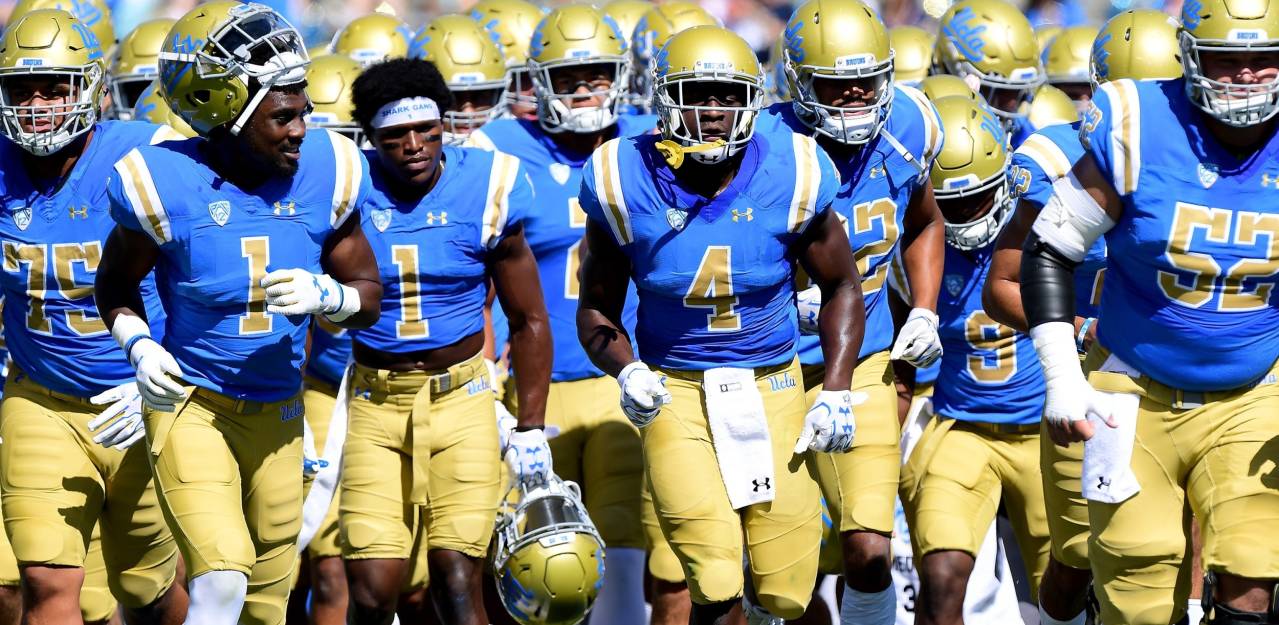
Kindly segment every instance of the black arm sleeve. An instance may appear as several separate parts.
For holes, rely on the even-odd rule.
[[[1024,243],[1020,269],[1021,273],[1021,297],[1028,324],[1031,328],[1048,322],[1063,321],[1073,325],[1075,317],[1074,281],[1073,274],[1078,264],[1065,258],[1031,232]]]

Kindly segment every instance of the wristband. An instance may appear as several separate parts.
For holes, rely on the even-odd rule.
[[[133,364],[133,360],[131,356],[131,349],[139,340],[151,338],[144,334],[137,334],[127,340],[123,347],[123,350],[126,356],[126,360]]]
[[[515,432],[524,432],[536,430],[545,430],[545,425],[517,425],[514,429]]]
[[[1089,317],[1082,322],[1076,337],[1076,346],[1079,353],[1083,355],[1087,351],[1084,344],[1088,332],[1098,319]]]

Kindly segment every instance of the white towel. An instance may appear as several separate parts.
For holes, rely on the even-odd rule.
[[[353,369],[352,359],[348,359],[338,390],[322,456],[318,456],[320,467],[303,504],[302,517],[302,527],[297,540],[299,552],[303,552],[317,533],[330,507],[338,482],[348,418],[348,387]],[[310,428],[304,419],[304,458],[317,458],[313,435]]]
[[[713,444],[726,490],[733,509],[737,510],[753,504],[772,501],[775,496],[775,478],[770,436],[762,397],[759,392],[752,369],[723,367],[705,370],[703,381],[708,419]]]
[[[922,436],[924,430],[933,416],[931,398],[921,397],[913,401],[902,429],[900,444],[901,452],[901,461],[903,465],[908,461],[912,452]]]
[[[1120,393],[1105,393],[1111,398],[1112,414],[1117,427],[1113,428],[1094,417],[1090,417],[1095,435],[1085,443],[1085,453],[1083,462],[1082,489],[1084,497],[1089,500],[1113,504],[1125,501],[1140,492],[1140,485],[1131,466],[1140,397],[1134,394]],[[1112,355],[1099,370],[1136,376],[1140,374],[1118,358]]]

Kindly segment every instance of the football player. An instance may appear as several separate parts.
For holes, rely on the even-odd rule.
[[[487,625],[481,585],[483,561],[493,532],[500,493],[500,459],[505,452],[513,479],[527,490],[545,484],[552,459],[542,424],[551,367],[551,337],[534,259],[523,233],[524,212],[532,205],[532,190],[519,160],[500,152],[443,145],[444,115],[452,106],[450,89],[440,71],[427,61],[394,60],[368,68],[354,84],[354,115],[376,149],[369,172],[374,187],[362,219],[383,276],[383,316],[375,326],[354,333],[352,386],[339,515],[344,557],[350,574],[353,623],[384,623],[392,617],[411,554],[418,515],[424,515],[421,533],[428,546],[432,599],[443,624]],[[483,360],[483,307],[491,278],[509,322],[519,404],[519,424],[499,438],[490,377]]]
[[[132,364],[143,400],[149,458],[165,515],[191,574],[189,623],[281,623],[296,561],[302,499],[302,368],[311,314],[322,314],[343,327],[368,326],[378,319],[381,292],[375,260],[355,216],[369,191],[366,163],[353,141],[334,132],[307,132],[303,118],[310,108],[304,89],[308,57],[299,34],[277,13],[263,5],[224,1],[199,5],[176,22],[160,54],[160,85],[170,105],[201,136],[159,147],[136,147],[116,163],[107,187],[116,227],[105,245],[97,279],[99,311]],[[168,321],[164,337],[152,337],[136,285],[154,268]]]
[[[17,14],[0,43],[0,188],[5,217],[0,223],[5,262],[0,284],[5,296],[3,332],[12,363],[0,413],[0,485],[6,530],[20,573],[27,619],[55,622],[110,619],[117,597],[131,618],[151,623],[182,618],[186,595],[175,583],[177,551],[158,504],[143,447],[129,447],[143,435],[129,366],[95,311],[93,279],[111,226],[105,187],[110,165],[132,148],[179,136],[163,126],[98,121],[105,84],[103,51],[93,31],[64,10],[43,9]],[[87,550],[99,524],[106,545],[97,558],[111,590],[85,588]],[[158,322],[161,317],[153,283],[148,281],[142,293]]]
[[[444,141],[446,145],[456,145],[464,143],[469,135],[502,112],[502,98],[507,86],[507,70],[500,48],[488,31],[470,17],[459,15],[444,15],[433,20],[416,35],[414,43],[414,56],[431,62],[445,78],[453,97],[451,108],[444,111]]]
[[[653,118],[619,113],[628,79],[625,39],[611,18],[586,5],[568,5],[551,12],[538,26],[532,38],[529,65],[538,100],[538,121],[496,120],[470,135],[475,146],[495,149],[519,158],[531,179],[535,196],[534,206],[525,217],[525,235],[535,255],[555,345],[546,423],[560,431],[550,442],[558,477],[581,484],[584,502],[607,547],[606,578],[593,612],[600,621],[622,625],[643,621],[642,588],[645,538],[639,523],[642,461],[639,434],[618,407],[619,389],[588,357],[576,338],[575,322],[579,293],[580,242],[587,222],[576,193],[592,150],[609,139],[649,132],[654,126]],[[515,396],[505,395],[511,412],[520,414]],[[522,372],[514,366],[517,382]],[[627,319],[633,319],[633,305]]]
[[[114,50],[107,79],[107,85],[111,96],[109,109],[104,112],[107,118],[126,120],[132,119],[133,111],[143,91],[156,77],[159,49],[175,20],[165,18],[143,22],[121,40]]]
[[[1033,593],[1047,563],[1049,542],[1039,467],[1038,423],[1043,408],[1043,380],[1028,337],[994,321],[981,308],[981,294],[992,256],[993,243],[1013,205],[1007,189],[1008,152],[1002,126],[988,109],[960,95],[935,101],[946,140],[931,168],[930,181],[945,221],[945,287],[937,302],[944,352],[932,399],[933,414],[902,471],[901,492],[921,581],[916,620],[920,625],[962,625],[965,590],[980,547],[1002,499],[1012,523]]]
[[[578,324],[579,338],[594,362],[619,380],[623,410],[642,435],[646,474],[661,526],[684,571],[694,605],[691,624],[717,624],[735,605],[742,604],[749,624],[777,624],[803,615],[815,580],[822,527],[817,489],[801,457],[805,451],[844,452],[853,444],[855,399],[848,388],[863,329],[863,305],[850,246],[831,205],[839,188],[836,168],[812,138],[799,134],[753,132],[762,99],[763,73],[750,47],[739,36],[716,26],[700,26],[675,34],[655,58],[655,99],[662,134],[616,138],[597,149],[584,173],[580,201],[588,219]],[[818,323],[828,366],[823,390],[808,412],[797,354],[798,327],[793,292],[797,260],[824,292]],[[637,285],[640,309],[634,344],[622,319],[629,279]],[[744,594],[743,547],[748,557],[753,592]]]
[[[932,106],[915,88],[893,85],[893,56],[886,27],[869,7],[856,0],[810,0],[797,8],[787,24],[785,55],[794,101],[773,105],[762,117],[759,129],[808,134],[830,155],[840,175],[841,191],[832,208],[846,228],[862,282],[867,328],[852,379],[851,390],[866,394],[868,401],[857,409],[857,433],[851,452],[840,454],[811,454],[812,463],[843,546],[843,570],[845,581],[841,610],[842,621],[886,625],[894,622],[895,595],[891,587],[889,543],[900,465],[898,409],[891,360],[904,360],[916,366],[929,366],[942,354],[935,309],[943,258],[943,224],[925,173],[943,141],[942,130]],[[913,307],[896,343],[886,284],[891,258],[902,255],[911,290]],[[822,391],[826,373],[818,335],[800,338],[800,361],[810,402]],[[813,333],[822,298],[821,290],[801,282],[798,298],[802,327]]]
[[[347,56],[365,66],[391,58],[403,58],[409,55],[412,49],[413,34],[408,25],[393,15],[379,12],[375,12],[355,19],[345,26],[335,34],[330,46],[330,53]]]
[[[502,116],[533,121],[537,121],[537,101],[527,65],[529,47],[535,28],[544,15],[544,11],[536,5],[525,0],[482,0],[473,6],[470,15],[486,29],[495,34],[507,66],[507,81],[502,100]]]
[[[1272,300],[1279,234],[1273,201],[1275,118],[1279,103],[1279,13],[1273,3],[1211,0],[1184,3],[1178,37],[1184,80],[1107,82],[1097,89],[1081,124],[1083,156],[1056,182],[1025,243],[1021,265],[1021,302],[1046,377],[1046,428],[1058,444],[1086,442],[1082,482],[1091,528],[1088,554],[1103,623],[1164,624],[1183,619],[1189,562],[1185,560],[1187,504],[1201,523],[1205,570],[1204,622],[1212,625],[1279,622],[1273,600],[1277,550],[1269,511],[1279,509],[1279,492],[1260,465],[1279,432],[1279,388],[1275,383],[1279,318]],[[1081,371],[1077,353],[1073,272],[1103,233],[1108,249],[1096,337]]]
[[[1062,90],[1070,99],[1076,103],[1080,112],[1085,108],[1091,96],[1092,88],[1090,72],[1090,60],[1094,42],[1098,34],[1098,29],[1092,26],[1074,26],[1066,29],[1054,37],[1042,56],[1047,84]]]
[[[1017,200],[1017,209],[1000,235],[983,294],[984,308],[994,320],[1020,331],[1028,330],[1021,303],[1019,279],[1022,245],[1034,219],[1051,196],[1054,182],[1066,175],[1085,152],[1079,140],[1079,124],[1050,126],[1035,133],[1013,154],[1009,193]],[[1090,579],[1088,553],[1088,509],[1081,493],[1082,446],[1061,447],[1053,444],[1046,429],[1041,432],[1040,453],[1049,528],[1052,539],[1052,555],[1042,581],[1039,598],[1041,623],[1081,625],[1085,622],[1085,592]],[[1124,78],[1139,80],[1163,80],[1182,76],[1176,21],[1159,10],[1134,10],[1112,17],[1101,30],[1091,53],[1089,74],[1094,85]],[[1074,272],[1076,340],[1081,354],[1095,339],[1106,257],[1105,241],[1098,239]],[[1163,565],[1175,569],[1181,560],[1173,558]]]
[[[940,19],[936,56],[945,72],[966,79],[983,97],[1008,130],[1014,148],[1032,132],[1026,120],[1023,105],[1030,101],[1036,89],[1045,79],[1034,31],[1025,15],[1018,9],[1004,0],[961,0],[949,7]]]

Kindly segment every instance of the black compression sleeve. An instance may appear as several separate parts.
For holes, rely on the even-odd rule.
[[[1074,285],[1073,272],[1078,264],[1063,257],[1032,232],[1025,241],[1021,263],[1021,297],[1029,328],[1049,322],[1062,321],[1074,325]]]

